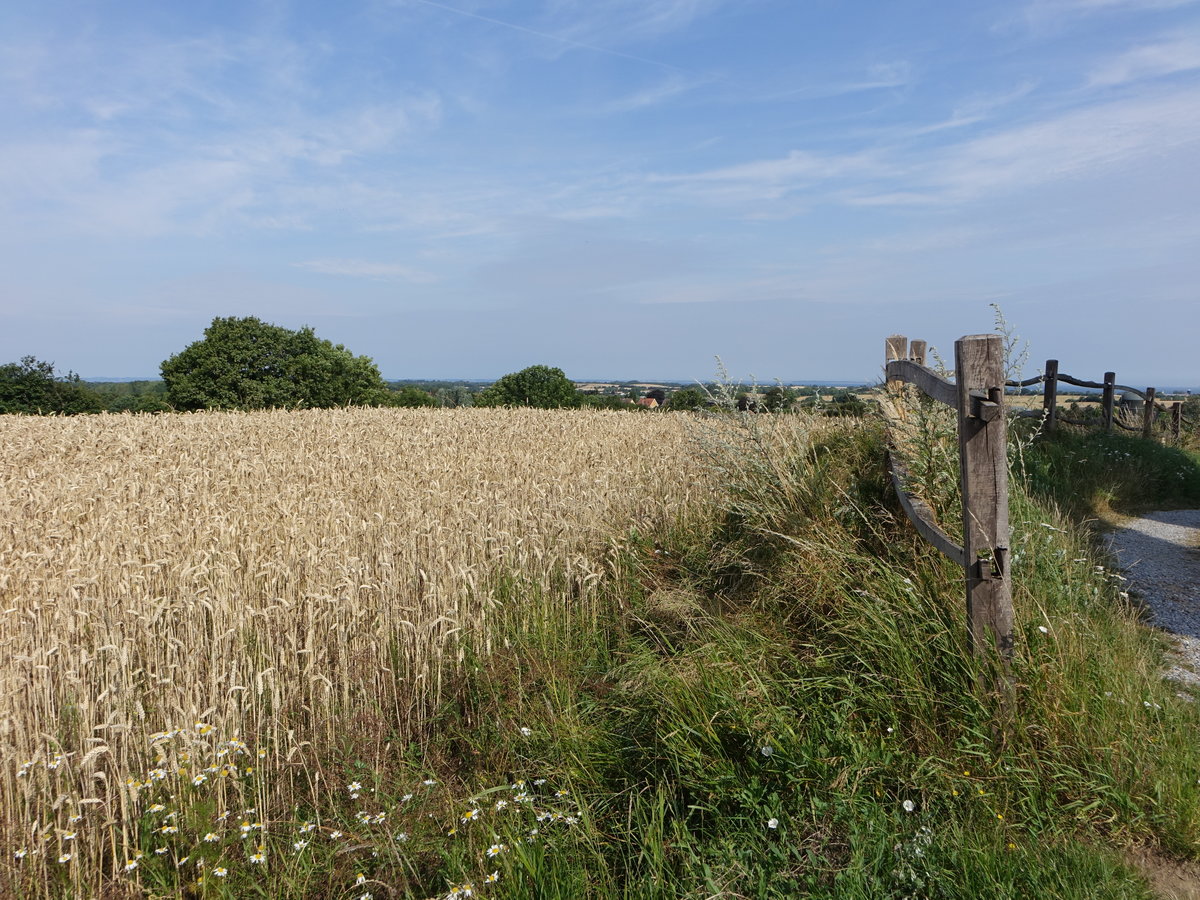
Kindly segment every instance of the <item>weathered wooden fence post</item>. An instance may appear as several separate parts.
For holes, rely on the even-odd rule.
[[[915,339],[910,343],[909,354],[909,358],[913,361],[922,366],[926,366],[927,350],[927,341]]]
[[[885,372],[886,370],[886,362],[907,358],[908,341],[906,336],[893,334],[887,338],[885,344]],[[886,384],[891,391],[897,391],[904,382],[896,379],[889,379]]]
[[[982,655],[991,640],[1003,659],[1011,658],[1013,643],[1013,616],[1009,567],[1008,478],[1006,424],[1004,412],[1004,353],[1001,335],[969,335],[955,342],[963,519],[963,540],[969,632],[973,650]]]
[[[1143,438],[1148,439],[1152,436],[1152,429],[1155,417],[1155,398],[1156,390],[1153,386],[1146,389],[1145,401],[1143,413],[1143,423],[1142,434]]]
[[[1058,360],[1051,359],[1046,361],[1043,401],[1044,428],[1048,431],[1053,431],[1057,424],[1057,398]]]
[[[1106,432],[1111,432],[1113,427],[1115,372],[1106,372],[1103,379],[1102,408],[1103,427]]]
[[[1181,434],[1182,415],[1183,401],[1175,401],[1172,405],[1172,425],[1171,423],[1173,441],[1177,444],[1180,442]]]

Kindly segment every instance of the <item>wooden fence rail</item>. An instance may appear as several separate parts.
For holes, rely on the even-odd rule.
[[[1157,412],[1162,411],[1170,415],[1170,432],[1174,441],[1179,443],[1182,424],[1195,424],[1182,415],[1182,401],[1165,402],[1156,400],[1156,390],[1153,386],[1142,390],[1129,386],[1115,383],[1115,372],[1105,372],[1103,382],[1084,380],[1059,372],[1057,360],[1047,360],[1043,374],[1023,380],[1009,380],[1004,383],[1008,387],[1028,387],[1040,383],[1044,384],[1042,410],[1017,410],[1019,416],[1043,418],[1046,430],[1054,430],[1059,423],[1088,427],[1095,423],[1062,415],[1057,409],[1057,386],[1059,382],[1101,391],[1101,427],[1110,432],[1114,425],[1128,431],[1140,431],[1144,437],[1151,437]],[[1118,390],[1141,398],[1143,402],[1142,421],[1137,425],[1128,425],[1114,414],[1115,394]]]
[[[1002,337],[994,335],[968,335],[955,342],[956,379],[952,383],[925,366],[926,342],[909,340],[900,334],[889,337],[886,343],[888,388],[895,391],[902,383],[912,383],[930,397],[957,410],[963,520],[963,546],[956,545],[938,526],[928,506],[908,491],[906,472],[894,454],[888,454],[892,475],[902,506],[918,531],[939,550],[964,568],[969,635],[974,652],[982,654],[992,645],[1004,660],[1011,656],[1013,643],[1013,617],[1009,568],[1008,474]]]
[[[929,397],[957,410],[964,543],[960,546],[940,528],[929,505],[909,490],[909,476],[903,460],[889,451],[888,468],[901,504],[916,530],[939,551],[964,568],[969,637],[976,654],[994,647],[1003,659],[1011,657],[1013,620],[1009,558],[1008,484],[1005,388],[1044,384],[1042,410],[1015,410],[1017,415],[1041,418],[1049,431],[1061,423],[1089,426],[1095,423],[1063,416],[1057,408],[1058,383],[1101,390],[1102,426],[1111,431],[1113,425],[1151,437],[1157,411],[1169,412],[1172,437],[1178,442],[1182,423],[1194,424],[1182,415],[1182,401],[1158,402],[1153,386],[1142,390],[1116,383],[1114,372],[1105,372],[1102,383],[1080,379],[1058,371],[1058,360],[1048,360],[1042,375],[1018,381],[1004,379],[1003,341],[1000,335],[968,335],[955,342],[955,381],[949,381],[926,366],[927,343],[896,334],[886,338],[886,374],[888,391],[897,392],[903,384],[913,384]],[[1114,414],[1114,397],[1117,390],[1138,396],[1143,400],[1140,425],[1128,425]]]

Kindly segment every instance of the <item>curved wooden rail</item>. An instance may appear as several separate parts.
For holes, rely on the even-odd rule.
[[[940,376],[928,368],[911,360],[902,359],[889,361],[886,370],[888,381],[901,381],[913,384],[934,399],[955,409],[958,409],[958,389],[955,384]]]
[[[953,541],[936,523],[933,511],[926,502],[908,490],[908,470],[900,459],[889,450],[886,455],[887,466],[898,498],[908,518],[920,535],[945,555],[960,566],[965,566],[965,552],[963,547]]]
[[[1047,379],[1044,375],[1039,375],[1034,377],[1019,381],[1015,380],[1007,380],[1004,384],[1008,387],[1024,387],[1042,383]]]
[[[1038,417],[1043,418],[1045,430],[1053,430],[1059,422],[1084,427],[1095,424],[1110,432],[1114,425],[1127,431],[1135,432],[1140,431],[1147,440],[1152,437],[1157,414],[1161,412],[1170,415],[1168,429],[1173,441],[1179,442],[1183,426],[1196,427],[1196,422],[1182,414],[1182,400],[1163,401],[1156,398],[1156,390],[1152,387],[1142,390],[1129,385],[1117,384],[1115,372],[1106,372],[1101,382],[1081,379],[1058,371],[1058,360],[1047,360],[1045,370],[1042,374],[1022,380],[1005,380],[1005,388],[1023,388],[1039,383],[1043,384],[1043,409],[1040,414],[1030,410],[1017,411],[1014,415],[1027,418]],[[1059,382],[1100,391],[1101,419],[1099,424],[1063,416],[1058,412],[1057,389]],[[1138,397],[1142,401],[1140,411],[1141,427],[1127,424],[1116,415],[1116,392]]]
[[[955,342],[955,382],[950,382],[924,366],[926,343],[894,334],[886,340],[886,369],[889,391],[898,393],[903,383],[911,383],[931,398],[957,410],[963,530],[961,547],[939,528],[928,505],[909,492],[903,463],[889,453],[889,467],[898,497],[911,523],[926,540],[964,568],[968,627],[972,648],[982,654],[991,645],[1005,661],[1011,657],[1013,644],[1013,617],[1008,559],[1009,545],[1007,443],[1004,405],[1003,343],[999,335],[967,335]]]

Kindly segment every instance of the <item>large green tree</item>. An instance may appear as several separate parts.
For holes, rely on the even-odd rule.
[[[684,387],[673,392],[667,399],[667,407],[672,410],[693,411],[704,409],[708,404],[708,398],[702,389],[695,387]]]
[[[297,331],[266,323],[255,317],[216,317],[204,333],[204,337],[162,363],[161,372],[167,387],[169,402],[177,409],[190,410],[203,409],[322,408],[347,405],[379,405],[387,402],[388,390],[374,362],[367,356],[355,356],[344,347],[317,337],[310,326]]]
[[[74,373],[56,374],[53,363],[41,361],[32,356],[25,356],[19,362],[0,365],[0,413],[45,414],[71,414],[100,412],[105,406],[98,394],[92,390]]]
[[[480,393],[475,400],[475,405],[483,407],[516,406],[526,406],[546,409],[566,407],[576,407],[580,405],[580,396],[574,385],[559,368],[535,365],[514,373],[507,374]]]

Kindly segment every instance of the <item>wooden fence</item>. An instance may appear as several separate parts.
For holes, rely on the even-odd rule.
[[[1054,429],[1060,423],[1089,426],[1095,423],[1062,416],[1057,407],[1058,382],[1101,390],[1101,426],[1110,431],[1116,425],[1150,438],[1157,411],[1169,412],[1172,436],[1178,442],[1183,421],[1182,402],[1157,402],[1153,386],[1144,391],[1115,383],[1115,373],[1107,372],[1098,384],[1058,372],[1058,360],[1048,360],[1043,375],[1021,381],[1005,380],[1003,339],[999,334],[968,335],[955,342],[955,382],[947,380],[926,366],[927,343],[896,334],[886,339],[886,373],[888,390],[895,391],[904,383],[912,384],[933,399],[957,410],[963,527],[963,545],[956,544],[936,523],[932,509],[908,490],[909,477],[902,460],[889,451],[889,467],[896,492],[910,521],[924,538],[964,569],[969,635],[973,649],[979,654],[993,646],[1004,660],[1011,657],[1013,620],[1009,566],[1009,547],[1006,388],[1044,384],[1042,410],[1015,410],[1016,415],[1042,418],[1046,429]],[[1128,425],[1114,414],[1114,394],[1118,390],[1142,398],[1141,426]]]
[[[969,637],[975,653],[982,653],[991,645],[1005,660],[1011,656],[1013,645],[1013,620],[1009,558],[1007,423],[1004,411],[1005,394],[1004,351],[1001,335],[968,335],[955,342],[955,382],[950,382],[925,366],[926,343],[895,335],[886,339],[888,389],[895,390],[903,383],[913,384],[930,397],[957,410],[963,528],[963,543],[960,547],[938,527],[928,506],[908,491],[904,467],[894,454],[889,454],[893,482],[904,509],[918,531],[939,550],[964,568]]]
[[[1144,391],[1127,385],[1115,384],[1115,372],[1106,372],[1102,382],[1084,380],[1059,372],[1057,360],[1046,360],[1044,373],[1038,376],[1020,381],[1008,380],[1005,386],[1023,388],[1040,383],[1044,384],[1042,410],[1018,410],[1017,415],[1043,418],[1046,430],[1054,430],[1059,423],[1088,427],[1096,423],[1062,415],[1057,406],[1058,386],[1060,382],[1101,391],[1101,427],[1110,432],[1114,425],[1129,431],[1141,431],[1143,437],[1151,438],[1157,413],[1161,411],[1169,415],[1170,433],[1175,442],[1180,441],[1181,427],[1186,420],[1182,413],[1183,403],[1177,400],[1165,403],[1156,399],[1156,389],[1148,386]],[[1131,426],[1114,414],[1115,394],[1117,390],[1142,398],[1141,423]]]

